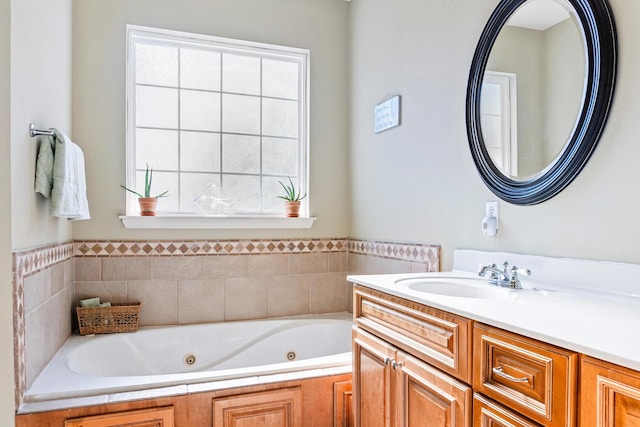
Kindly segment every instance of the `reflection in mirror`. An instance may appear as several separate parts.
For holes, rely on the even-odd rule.
[[[517,181],[530,179],[540,175],[555,161],[572,135],[582,106],[585,90],[586,66],[585,41],[573,7],[563,0],[528,0],[519,7],[500,31],[490,53],[484,74],[481,92],[480,118],[483,137],[487,151],[493,163],[503,174]]]

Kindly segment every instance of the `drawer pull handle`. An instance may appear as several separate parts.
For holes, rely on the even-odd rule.
[[[387,366],[389,365],[390,359],[391,358],[385,357],[384,361],[384,365]]]
[[[523,378],[517,378],[503,372],[503,370],[502,366],[497,366],[499,367],[494,367],[492,370],[494,374],[498,376],[513,382],[520,383],[525,383],[529,381],[529,379],[525,377]]]
[[[394,359],[392,362],[392,367],[394,370],[402,367],[403,365],[403,363],[401,362],[396,362]]]

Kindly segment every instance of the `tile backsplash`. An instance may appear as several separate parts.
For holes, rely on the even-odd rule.
[[[129,241],[79,241],[74,243],[76,286],[76,300],[97,296],[104,300],[118,303],[129,302],[142,302],[140,324],[144,326],[237,320],[341,311],[349,310],[346,278],[348,263],[348,239],[283,240],[175,241],[153,241],[149,242]]]
[[[426,244],[370,241],[344,238],[324,239],[275,240],[175,241],[75,241],[14,253],[14,334],[16,345],[16,405],[20,405],[24,392],[71,333],[73,307],[82,299],[95,296],[114,303],[141,302],[140,326],[199,323],[345,311],[351,310],[351,286],[346,280],[346,274],[439,271],[439,246]]]
[[[22,394],[42,370],[71,333],[75,272],[72,242],[68,242],[12,253],[13,272],[14,356],[16,395],[16,408],[21,402]]]
[[[341,252],[323,252],[299,254],[204,256],[173,256],[75,257],[75,300],[98,296],[103,300],[117,303],[142,302],[140,325],[144,326],[251,319],[291,315],[345,311],[349,308],[346,281],[348,257],[345,244]]]

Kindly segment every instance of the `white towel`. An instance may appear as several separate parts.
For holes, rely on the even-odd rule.
[[[84,162],[84,157],[81,149],[74,143],[61,131],[54,129],[56,142],[54,153],[53,178],[53,185],[51,196],[50,212],[52,216],[67,218],[73,220],[91,219],[86,194],[86,184]]]

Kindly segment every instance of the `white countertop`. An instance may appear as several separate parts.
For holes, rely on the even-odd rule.
[[[592,289],[578,290],[574,285],[563,289],[523,280],[523,290],[495,289],[499,294],[485,298],[472,298],[449,296],[422,292],[411,289],[406,285],[411,279],[429,277],[454,277],[469,278],[470,286],[491,287],[485,280],[478,280],[477,274],[466,271],[456,270],[452,272],[434,273],[351,275],[347,277],[349,281],[432,307],[444,310],[477,321],[633,369],[640,370],[640,298],[634,294],[615,292],[615,285],[611,284],[612,293],[598,292]]]

